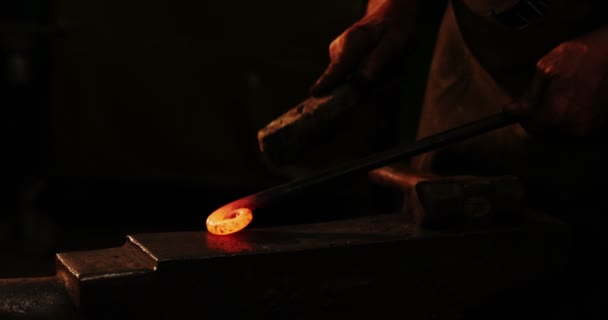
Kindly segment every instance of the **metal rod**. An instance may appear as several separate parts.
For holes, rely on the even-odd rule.
[[[516,117],[506,112],[501,112],[473,122],[445,131],[424,138],[407,145],[397,147],[393,149],[368,156],[324,171],[317,175],[302,179],[297,180],[273,187],[238,200],[255,199],[257,203],[263,203],[301,191],[314,186],[319,185],[337,179],[353,175],[360,172],[370,171],[389,164],[401,159],[408,158],[428,152],[442,147],[451,144],[511,125],[517,122]]]

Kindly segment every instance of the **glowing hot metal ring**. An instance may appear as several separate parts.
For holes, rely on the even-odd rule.
[[[245,228],[253,219],[252,211],[248,208],[243,207],[243,208],[222,207],[214,212],[207,218],[206,225],[209,232],[218,235],[228,235],[239,231]]]

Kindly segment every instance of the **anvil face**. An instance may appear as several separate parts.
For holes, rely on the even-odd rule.
[[[130,235],[125,245],[119,248],[58,254],[58,274],[64,279],[72,297],[82,309],[101,318],[129,314],[163,318],[198,315],[228,318],[253,316],[303,318],[329,314],[359,318],[375,315],[400,315],[405,311],[411,316],[437,312],[437,307],[447,310],[476,303],[485,296],[535,277],[552,268],[547,261],[555,261],[554,257],[547,259],[549,252],[545,246],[547,237],[553,239],[550,244],[565,248],[565,234],[560,224],[548,221],[536,221],[524,226],[506,229],[443,233],[422,232],[405,223],[402,215],[382,215],[318,224],[247,230],[231,236],[216,236],[203,232]]]
[[[57,279],[64,284],[75,306],[89,318],[143,317],[154,319],[193,317],[254,318],[304,318],[333,316],[360,319],[372,317],[402,318],[404,313],[413,318],[456,314],[503,290],[524,284],[532,279],[559,271],[565,258],[568,239],[565,227],[557,222],[532,215],[523,225],[506,228],[445,232],[431,232],[418,230],[406,224],[403,215],[379,215],[317,224],[257,229],[253,228],[231,236],[214,236],[204,232],[189,232],[131,235],[121,248],[57,254]]]

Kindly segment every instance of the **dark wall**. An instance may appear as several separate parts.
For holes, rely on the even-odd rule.
[[[270,120],[305,98],[309,87],[327,63],[327,44],[359,16],[362,1],[342,0],[283,1],[275,0],[251,1],[221,1],[95,0],[91,1],[57,0],[57,20],[66,32],[57,44],[54,88],[53,119],[56,137],[57,175],[128,177],[150,179],[193,180],[216,185],[254,186],[269,180],[268,174],[257,158],[256,132]]]

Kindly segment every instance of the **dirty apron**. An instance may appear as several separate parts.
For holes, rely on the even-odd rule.
[[[439,32],[429,76],[419,125],[418,139],[498,112],[503,106],[519,96],[529,83],[534,72],[536,62],[558,44],[591,28],[592,8],[588,1],[549,1],[552,9],[527,27],[505,27],[493,19],[497,12],[507,22],[518,14],[509,11],[517,1],[482,1],[452,0],[448,6]],[[573,264],[568,281],[558,284],[557,292],[568,283],[578,296],[568,298],[574,300],[579,299],[576,304],[591,304],[591,309],[601,305],[601,295],[606,265],[598,257],[607,251],[605,229],[608,206],[604,199],[606,190],[608,158],[600,153],[606,142],[574,142],[546,140],[527,135],[520,126],[515,125],[415,158],[411,163],[417,169],[447,175],[491,175],[514,174],[523,179],[530,206],[559,217],[572,227],[574,238]],[[562,311],[553,306],[557,313]]]
[[[559,44],[592,28],[591,17],[593,13],[591,1],[557,0],[542,2],[550,3],[547,8],[542,7],[541,15],[523,20],[514,20],[522,14],[521,3],[537,3],[542,1],[452,0],[448,5],[439,32],[429,75],[418,132],[420,138],[499,112],[503,106],[521,95],[530,82],[538,60]],[[538,138],[529,136],[518,124],[412,159],[412,166],[423,171],[430,171],[445,175],[471,174],[478,175],[491,175],[514,174],[520,176],[527,185],[530,197],[544,209],[563,208],[564,204],[576,205],[594,191],[600,174],[605,177],[606,159],[597,156],[596,150],[604,146],[558,141],[542,141]],[[589,190],[583,190],[580,183],[587,184]],[[528,26],[522,25],[520,21],[529,21]],[[558,198],[558,202],[545,200]]]

